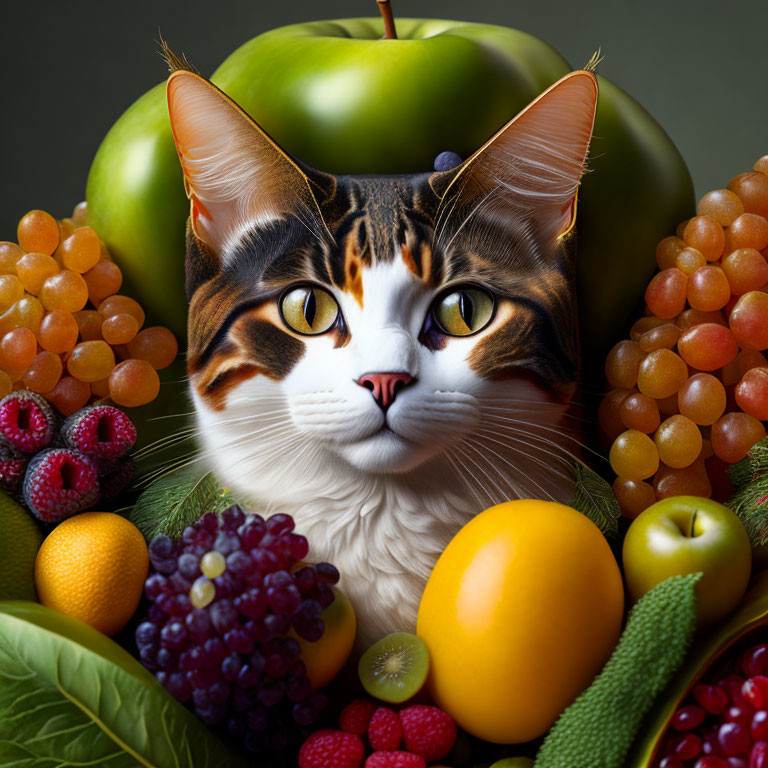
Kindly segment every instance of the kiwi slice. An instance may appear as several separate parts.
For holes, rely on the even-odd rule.
[[[429,654],[425,643],[415,635],[401,632],[388,635],[377,642],[362,655],[358,667],[359,677],[364,688],[371,696],[386,702],[396,704],[404,702],[412,697],[424,686],[429,670]]]

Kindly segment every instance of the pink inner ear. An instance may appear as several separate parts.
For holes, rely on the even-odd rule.
[[[510,152],[519,159],[521,180],[539,206],[554,215],[554,235],[560,235],[570,227],[575,200],[592,133],[598,93],[596,79],[592,73],[580,72],[568,76],[554,85],[517,117],[510,133],[511,141]]]
[[[554,238],[566,232],[572,224],[574,205],[591,137],[598,95],[596,78],[592,72],[578,71],[565,76],[542,94],[503,128],[472,156],[457,180],[473,189],[475,194],[487,194],[493,190],[493,206],[532,219],[540,225],[540,236]]]
[[[319,212],[305,177],[297,167],[245,113],[221,91],[199,75],[178,70],[168,80],[167,94],[171,126],[191,205],[192,224],[196,234],[220,255],[237,242],[247,230],[289,213],[300,216],[307,221]]]

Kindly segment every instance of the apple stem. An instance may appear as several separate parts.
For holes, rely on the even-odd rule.
[[[397,34],[393,15],[391,7],[390,0],[377,0],[378,6],[383,18],[385,30],[384,39],[397,39]]]
[[[696,520],[697,515],[697,511],[698,510],[694,509],[693,514],[691,520],[690,534],[690,538],[694,538],[694,528]]]

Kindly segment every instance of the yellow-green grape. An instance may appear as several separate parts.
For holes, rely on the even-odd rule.
[[[637,430],[631,429],[624,432],[617,437],[611,447],[609,454],[610,465],[616,474],[623,479],[636,481],[643,480],[655,474],[659,466],[659,454],[655,443],[649,436]]]
[[[453,336],[467,336],[482,330],[489,322],[493,314],[494,304],[492,297],[485,291],[473,288],[463,288],[441,296],[433,310],[435,319],[442,330],[446,333]]]
[[[226,561],[224,557],[220,552],[214,551],[209,551],[202,557],[200,565],[201,570],[204,575],[211,579],[218,577],[223,573],[226,567]]]
[[[312,286],[299,286],[285,294],[280,301],[280,311],[285,324],[291,329],[304,335],[316,335],[328,331],[336,322],[339,312],[338,304],[331,294],[323,289]]]
[[[196,609],[204,608],[214,600],[216,591],[213,582],[205,576],[201,576],[192,584],[189,595],[190,601]]]
[[[685,416],[677,414],[670,417],[661,423],[654,437],[661,462],[671,468],[680,469],[690,466],[700,454],[702,449],[702,436],[698,426],[690,419]]]

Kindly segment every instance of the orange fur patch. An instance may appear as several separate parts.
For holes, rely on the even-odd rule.
[[[213,410],[220,411],[225,409],[227,398],[231,391],[242,383],[263,372],[258,366],[249,363],[245,363],[232,367],[211,371],[212,375],[204,375],[195,385],[199,395],[203,398]],[[209,369],[214,367],[209,365]]]
[[[432,251],[428,244],[422,242],[421,251],[421,266],[422,264],[421,276],[423,281],[427,282],[430,278],[432,270]]]
[[[408,245],[404,243],[401,247],[401,253],[403,261],[409,270],[418,277],[422,276],[413,257],[412,251]]]
[[[342,290],[349,292],[361,307],[363,307],[363,300],[362,261],[357,253],[352,237],[347,238],[345,250],[345,283]]]

